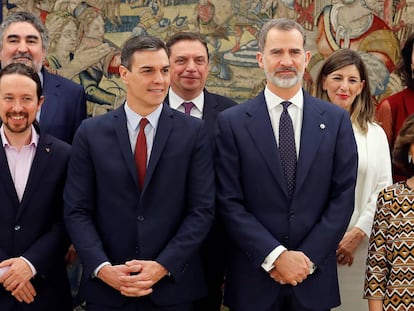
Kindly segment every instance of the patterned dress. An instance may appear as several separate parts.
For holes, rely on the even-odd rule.
[[[364,292],[364,297],[371,299],[383,299],[383,311],[407,311],[414,310],[414,190],[409,187],[404,180],[386,188],[380,192],[377,202],[377,210],[375,215],[368,253]]]

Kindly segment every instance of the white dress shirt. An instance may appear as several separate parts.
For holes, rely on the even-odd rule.
[[[295,144],[297,157],[299,157],[301,131],[303,118],[303,92],[301,88],[292,98],[288,99],[292,104],[287,109],[292,120],[295,137]],[[284,107],[281,104],[284,100],[270,91],[266,85],[264,92],[266,103],[275,137],[277,144],[279,144],[279,127],[280,117]],[[288,250],[282,245],[277,247],[267,256],[262,264],[262,268],[268,272],[275,267],[273,264],[275,261],[283,251]]]
[[[184,108],[182,104],[184,102],[192,102],[194,105],[190,112],[190,115],[197,118],[202,119],[204,103],[204,92],[201,92],[196,98],[189,100],[185,100],[183,99],[174,92],[171,87],[170,87],[168,95],[169,97],[169,103],[170,107],[174,109],[184,113]]]

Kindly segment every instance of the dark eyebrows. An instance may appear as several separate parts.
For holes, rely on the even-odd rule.
[[[16,34],[11,34],[7,36],[7,39],[17,39],[21,38],[21,36]],[[25,38],[26,40],[29,39],[39,40],[39,36],[35,35],[27,35]]]

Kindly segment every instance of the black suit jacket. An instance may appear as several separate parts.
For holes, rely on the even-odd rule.
[[[0,286],[0,310],[5,311],[18,310],[45,311],[54,311],[58,310],[67,311],[71,310],[71,296],[64,257],[69,245],[69,241],[64,226],[62,217],[63,207],[63,190],[70,151],[69,145],[49,135],[41,133],[35,156],[31,168],[22,201],[19,202],[12,178],[10,173],[4,148],[0,145],[0,207],[0,261],[15,257],[23,256],[29,260],[37,270],[37,275],[31,280],[37,294],[32,304],[19,303],[10,293]],[[17,310],[17,304],[22,308]]]
[[[123,106],[104,115],[86,119],[80,126],[73,143],[73,148],[64,195],[65,201],[65,223],[83,264],[84,270],[81,287],[81,295],[87,302],[111,306],[118,306],[135,299],[126,297],[96,278],[91,277],[95,269],[102,263],[106,261],[116,264],[122,264],[131,259],[148,259],[155,260],[164,266],[173,275],[160,280],[154,287],[154,292],[148,297],[161,306],[187,302],[202,297],[205,292],[199,248],[210,227],[214,212],[214,175],[211,150],[202,120],[189,117],[164,105],[156,131],[142,191],[139,190],[137,174],[126,123],[126,115]]]
[[[75,133],[80,124],[86,117],[86,98],[84,90],[82,86],[65,78],[48,72],[48,71],[44,69],[42,70],[43,80],[43,93],[45,100],[41,110],[40,123],[42,130],[70,144],[71,144]]]

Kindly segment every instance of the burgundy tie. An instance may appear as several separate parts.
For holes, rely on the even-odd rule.
[[[144,130],[146,126],[149,122],[146,118],[142,118],[140,121],[139,126],[139,131],[136,142],[135,151],[135,157],[136,167],[137,165],[138,178],[140,189],[142,189],[144,182],[146,172],[147,156],[147,149],[146,138]]]
[[[184,102],[182,105],[184,106],[185,114],[190,115],[191,111],[194,106],[194,103],[192,102]]]

